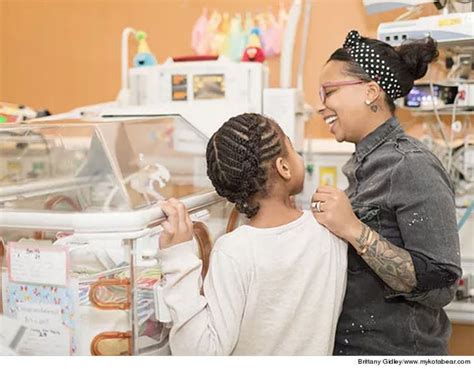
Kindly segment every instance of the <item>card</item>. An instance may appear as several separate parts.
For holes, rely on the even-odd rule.
[[[29,333],[27,342],[31,341],[32,349],[27,354],[44,355],[65,355],[67,345],[67,355],[78,353],[79,334],[78,319],[78,280],[72,279],[67,287],[10,282],[7,278],[4,282],[4,314],[31,329],[37,330]],[[51,345],[51,351],[43,351],[43,346],[47,347]],[[22,350],[28,350],[26,343]]]
[[[0,315],[0,354],[5,355],[70,355],[71,349],[71,333],[70,329],[60,324],[58,326],[46,327],[35,325],[24,325],[18,320],[13,319]]]
[[[60,325],[58,326],[45,328],[40,326],[36,327],[31,326],[27,328],[23,336],[16,345],[15,350],[19,355],[46,355],[50,356],[71,355],[71,330],[67,327]]]
[[[66,286],[68,282],[68,272],[69,262],[68,249],[64,247],[56,247],[38,246],[33,243],[29,244],[25,243],[9,243],[7,246],[7,265],[10,281],[21,283],[28,283],[49,285],[62,286]]]

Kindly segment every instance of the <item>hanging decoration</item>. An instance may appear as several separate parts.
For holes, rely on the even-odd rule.
[[[211,14],[205,7],[193,28],[191,38],[191,47],[197,55],[223,55],[234,61],[244,60],[249,61],[262,61],[266,58],[280,55],[284,29],[288,18],[288,13],[281,0],[277,16],[270,10],[256,14],[246,12],[244,17],[239,13],[232,15],[227,12],[221,13],[215,9]]]

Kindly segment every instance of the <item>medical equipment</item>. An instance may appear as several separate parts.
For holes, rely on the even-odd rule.
[[[435,0],[362,0],[368,14],[374,14],[379,12],[383,12],[405,7],[411,7],[423,4],[430,3],[435,3]]]
[[[6,263],[2,263],[2,309],[6,316],[31,329],[34,335],[24,344],[29,355],[117,355],[121,354],[142,355],[170,354],[167,339],[169,330],[161,305],[156,306],[155,286],[163,281],[157,251],[161,222],[166,218],[157,203],[157,199],[179,198],[186,205],[191,217],[198,247],[194,250],[202,259],[205,273],[213,240],[225,232],[232,206],[216,194],[206,175],[205,149],[208,138],[179,116],[170,115],[138,120],[98,122],[88,121],[51,121],[0,126],[0,164],[13,157],[24,167],[29,159],[23,152],[26,147],[40,151],[49,163],[47,170],[34,177],[23,171],[12,173],[13,167],[0,166],[0,257],[3,257],[3,244],[6,249]]]
[[[460,95],[459,102],[459,106],[461,107],[465,107],[471,110],[474,110],[474,81],[469,81],[471,82],[463,82],[459,83],[458,90],[458,91]]]
[[[179,113],[207,136],[211,136],[225,120],[232,116],[245,112],[262,112],[263,102],[262,92],[268,85],[268,68],[260,63],[236,63],[222,57],[216,61],[174,62],[170,57],[165,63],[150,67],[131,68],[129,72],[130,94],[129,104],[119,107],[108,108],[102,111],[102,117],[118,117],[135,116],[151,114],[172,114]]]
[[[128,79],[125,85],[129,87],[129,100],[120,99],[120,107],[109,107],[100,114],[104,117],[124,117],[179,113],[209,137],[229,118],[244,112],[262,113],[275,119],[294,143],[295,147],[301,150],[303,143],[305,121],[309,118],[310,109],[304,106],[302,79],[304,54],[306,45],[311,5],[310,1],[306,2],[304,41],[298,71],[298,88],[292,88],[291,83],[294,42],[297,24],[302,8],[302,1],[295,1],[290,11],[287,28],[282,50],[280,73],[280,89],[269,89],[268,67],[260,63],[243,62],[237,63],[221,56],[217,61],[175,62],[170,58],[161,65],[144,68],[130,68]],[[122,59],[122,64],[127,64],[126,59]],[[127,79],[122,75],[122,82]]]
[[[303,0],[294,0],[290,10],[281,55],[279,88],[269,88],[269,72],[266,64],[251,62],[234,62],[224,57],[214,60],[203,60],[198,56],[196,61],[179,61],[175,58],[169,58],[161,64],[128,68],[128,38],[137,32],[132,28],[125,28],[122,34],[122,86],[116,101],[77,109],[57,116],[58,118],[119,119],[128,119],[175,114],[181,115],[209,138],[230,117],[246,112],[252,112],[264,114],[276,120],[292,141],[297,150],[302,150],[304,138],[304,125],[312,113],[312,108],[304,102],[303,85],[303,75],[305,52],[308,35],[311,6],[311,0],[305,0],[305,21],[303,27],[303,39],[297,75],[297,86],[292,88],[293,54],[298,21],[303,8]]]
[[[14,104],[4,102],[0,102],[0,124],[7,122],[11,123],[14,122],[19,122],[41,117],[49,116],[50,112],[47,110],[42,110],[36,111],[24,105]]]
[[[462,13],[447,14],[425,17],[414,20],[389,22],[390,23],[381,23],[378,28],[377,37],[393,46],[397,46],[406,40],[420,39],[429,35],[432,37],[440,44],[472,45],[474,41],[474,12]]]
[[[417,83],[412,89],[407,96],[404,97],[404,106],[411,108],[432,109],[434,103],[440,108],[442,108],[453,104],[457,94],[458,94],[458,86],[454,85],[444,85],[437,83],[433,85],[434,97],[431,93],[431,87],[429,83]]]

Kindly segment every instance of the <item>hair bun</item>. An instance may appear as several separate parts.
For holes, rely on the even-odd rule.
[[[427,37],[422,39],[405,43],[397,48],[397,53],[405,64],[409,72],[413,77],[414,80],[420,79],[426,74],[429,64],[437,58],[439,54],[436,41],[432,37]]]

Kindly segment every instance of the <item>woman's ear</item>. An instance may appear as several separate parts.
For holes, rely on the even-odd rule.
[[[286,180],[290,180],[291,178],[291,171],[290,166],[286,159],[282,158],[283,157],[278,157],[275,162],[276,169],[278,174],[282,179]]]
[[[366,101],[370,104],[376,102],[379,97],[381,94],[381,89],[379,85],[375,82],[370,82],[368,83],[367,84],[367,88]]]

